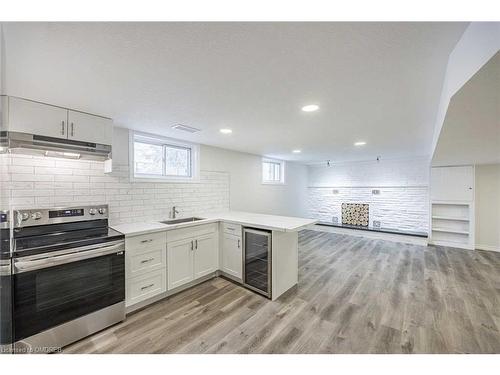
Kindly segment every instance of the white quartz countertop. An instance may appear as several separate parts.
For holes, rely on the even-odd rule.
[[[220,212],[222,213],[195,215],[205,219],[197,221],[185,223],[173,224],[168,225],[153,221],[149,222],[129,223],[110,226],[115,230],[129,236],[133,236],[143,234],[193,226],[222,221],[250,227],[286,232],[297,231],[305,227],[316,223],[317,220],[294,217],[271,215],[235,211]]]

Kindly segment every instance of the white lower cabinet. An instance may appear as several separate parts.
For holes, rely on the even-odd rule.
[[[222,271],[226,273],[239,279],[242,279],[242,242],[240,236],[226,233],[224,233],[222,237],[222,253],[221,260],[222,264],[221,267]]]
[[[213,233],[212,235],[208,235],[195,239],[194,260],[194,279],[202,277],[214,272],[218,270],[218,256],[217,241],[216,237]]]
[[[132,310],[138,307],[142,307],[150,299],[154,297],[159,298],[168,291],[173,290],[208,275],[215,273],[219,268],[219,241],[217,224],[213,223],[136,236],[126,237],[126,306]]]
[[[167,245],[168,290],[180,287],[192,281],[217,271],[218,269],[218,245],[217,228],[216,223],[168,231],[167,236],[168,240]]]
[[[193,261],[194,241],[191,239],[185,239],[174,242],[169,242],[167,246],[168,284],[168,290],[184,285],[194,279],[193,270]]]
[[[126,276],[126,306],[129,307],[138,303],[166,292],[167,288],[166,243],[166,232],[159,232],[144,235],[129,237],[125,238]]]

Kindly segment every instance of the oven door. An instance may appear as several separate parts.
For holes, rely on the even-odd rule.
[[[13,288],[14,292],[13,314],[14,322],[14,341],[18,341],[61,324],[125,300],[125,274],[124,241],[110,245],[95,247],[74,252],[61,254],[45,258],[35,257],[21,258],[14,260]]]

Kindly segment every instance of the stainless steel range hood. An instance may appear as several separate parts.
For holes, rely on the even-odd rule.
[[[86,159],[104,161],[110,159],[112,149],[111,145],[98,144],[94,143],[65,139],[15,132],[0,132],[0,151],[14,153],[22,154],[43,155],[51,157],[59,157],[73,159]]]

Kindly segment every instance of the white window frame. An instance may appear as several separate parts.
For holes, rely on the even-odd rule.
[[[173,182],[184,183],[188,182],[197,183],[200,179],[200,168],[199,157],[200,151],[199,144],[194,143],[147,133],[133,131],[129,131],[129,159],[130,179],[131,181],[146,182],[156,181],[157,182]],[[189,148],[191,151],[191,176],[186,176],[146,175],[140,174],[136,175],[135,170],[135,155],[134,144],[136,140],[148,143],[162,145],[168,145],[176,147]]]
[[[261,174],[262,184],[271,185],[284,185],[285,183],[285,161],[276,159],[264,158],[262,158],[261,165]],[[272,163],[279,164],[280,166],[280,180],[278,181],[272,181],[264,180],[263,165],[263,163]]]

